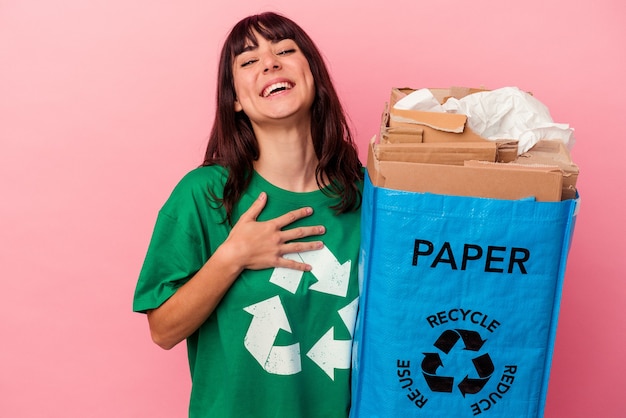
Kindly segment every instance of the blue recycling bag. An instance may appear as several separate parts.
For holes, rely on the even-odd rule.
[[[559,202],[537,202],[533,199],[503,200],[398,191],[374,186],[366,174],[363,203],[360,272],[361,297],[354,339],[351,418],[444,417],[484,417],[493,418],[538,417],[543,415],[558,317],[559,305],[568,252],[575,222],[578,199]]]

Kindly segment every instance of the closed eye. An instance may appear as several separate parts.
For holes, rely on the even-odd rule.
[[[277,55],[288,55],[293,53],[297,51],[296,50],[295,48],[291,48],[291,49],[282,50],[277,53]]]
[[[250,65],[257,61],[257,59],[252,59],[245,61],[240,64],[241,67],[245,67]]]

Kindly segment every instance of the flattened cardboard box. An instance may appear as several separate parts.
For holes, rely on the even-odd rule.
[[[392,189],[416,192],[427,192],[448,195],[482,197],[514,200],[535,197],[536,201],[553,202],[562,200],[563,180],[563,170],[555,165],[527,166],[498,163],[487,164],[478,162],[467,162],[461,166],[457,165],[435,164],[418,162],[385,160],[377,157],[375,138],[370,143],[368,154],[367,170],[373,185]],[[405,159],[410,159],[411,155],[405,155]]]
[[[576,198],[577,193],[576,186],[579,170],[578,166],[574,164],[567,148],[562,142],[556,141],[542,140],[534,146],[527,152],[519,156],[514,162],[522,166],[541,167],[556,166],[560,168],[563,173],[563,177],[562,200]]]
[[[385,161],[397,161],[459,165],[464,165],[464,161],[473,160],[487,161],[496,162],[497,150],[495,143],[488,144],[484,144],[476,142],[443,142],[441,143],[409,143],[387,144],[378,144],[375,151],[377,159]]]

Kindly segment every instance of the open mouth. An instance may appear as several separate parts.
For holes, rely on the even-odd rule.
[[[280,83],[275,83],[267,87],[263,90],[261,95],[265,98],[283,91],[293,88],[293,84],[288,82],[278,82]]]

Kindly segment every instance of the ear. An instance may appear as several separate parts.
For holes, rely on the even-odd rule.
[[[237,99],[235,99],[234,106],[234,108],[235,112],[239,112],[243,110],[242,106],[241,105]]]

